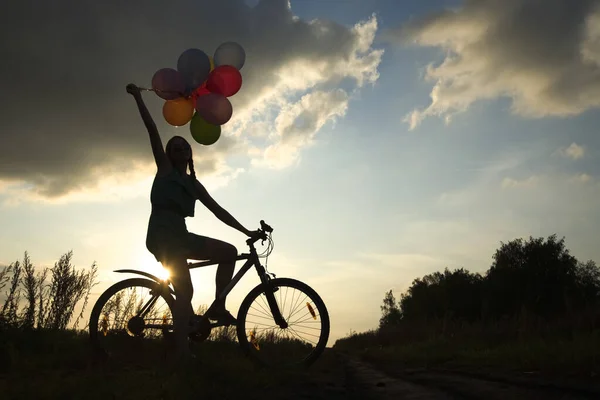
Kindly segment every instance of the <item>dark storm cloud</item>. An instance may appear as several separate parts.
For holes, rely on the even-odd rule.
[[[322,59],[345,57],[358,39],[352,30],[328,21],[312,24],[295,18],[286,0],[264,0],[252,9],[240,0],[198,1],[183,0],[163,1],[117,1],[58,0],[13,2],[1,12],[0,27],[2,60],[0,64],[0,105],[2,112],[0,123],[0,181],[23,180],[36,185],[38,191],[47,197],[58,196],[90,183],[96,176],[90,170],[105,167],[109,170],[130,168],[135,160],[152,161],[147,136],[133,101],[125,92],[125,84],[132,82],[148,87],[154,71],[164,67],[175,67],[178,55],[189,47],[199,48],[210,54],[224,41],[237,41],[246,49],[247,59],[242,72],[244,83],[242,90],[234,96],[234,106],[239,110],[273,81],[273,73],[282,65],[297,58]],[[194,146],[195,158],[199,166],[213,169],[219,154],[231,151],[236,147],[236,140],[226,140],[217,148],[209,150]],[[162,103],[153,93],[144,93],[165,142],[169,136],[164,133],[167,128],[160,114]],[[168,132],[189,136],[189,131],[185,128]]]

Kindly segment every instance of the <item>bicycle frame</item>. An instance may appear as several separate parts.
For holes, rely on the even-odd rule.
[[[266,272],[264,268],[260,263],[255,251],[252,253],[244,253],[237,256],[235,261],[247,260],[233,277],[229,284],[225,287],[218,297],[221,300],[227,296],[246,273],[251,268],[255,266],[262,283],[267,283],[268,279],[266,276]],[[189,269],[197,268],[214,265],[218,265],[219,261],[205,261],[189,263],[188,264]],[[207,311],[212,307],[212,303],[211,305]]]
[[[243,260],[247,260],[236,274],[232,278],[230,282],[217,297],[220,300],[224,299],[241,279],[251,267],[255,267],[262,284],[268,285],[269,279],[265,269],[261,264],[253,242],[248,242],[250,249],[250,253],[242,253],[235,258],[235,262]],[[286,328],[287,324],[280,311],[272,291],[265,291],[266,297],[276,323],[282,328]],[[162,280],[153,275],[143,271],[126,269],[124,270],[117,270],[114,272],[127,273],[134,273],[142,275],[152,279],[162,286],[166,286],[173,295],[173,290],[169,287],[170,283],[169,279]],[[210,261],[188,262],[188,268],[191,269],[220,264],[221,261],[209,260]],[[158,295],[154,295],[151,299],[140,311],[141,314],[145,314],[144,311],[151,307],[158,298]],[[209,306],[205,314],[212,310],[216,300]],[[152,324],[147,327],[157,327]]]

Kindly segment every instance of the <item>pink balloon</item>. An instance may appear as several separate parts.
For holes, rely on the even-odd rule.
[[[181,97],[185,90],[185,83],[182,75],[177,70],[170,68],[164,68],[157,71],[152,78],[152,87],[158,96],[166,100],[173,100]]]
[[[199,96],[196,100],[196,110],[203,119],[210,124],[215,125],[222,125],[229,121],[232,115],[233,110],[230,101],[223,95],[215,93],[209,93]]]

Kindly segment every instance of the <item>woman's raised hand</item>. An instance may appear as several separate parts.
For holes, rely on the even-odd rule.
[[[126,86],[126,88],[127,92],[132,95],[135,96],[139,95],[140,94],[140,90],[138,86],[132,83],[131,83]]]

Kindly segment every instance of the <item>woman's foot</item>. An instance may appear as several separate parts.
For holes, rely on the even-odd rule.
[[[220,325],[228,326],[237,324],[237,320],[228,310],[224,309],[218,309],[211,311],[208,315],[209,319],[216,321]]]

